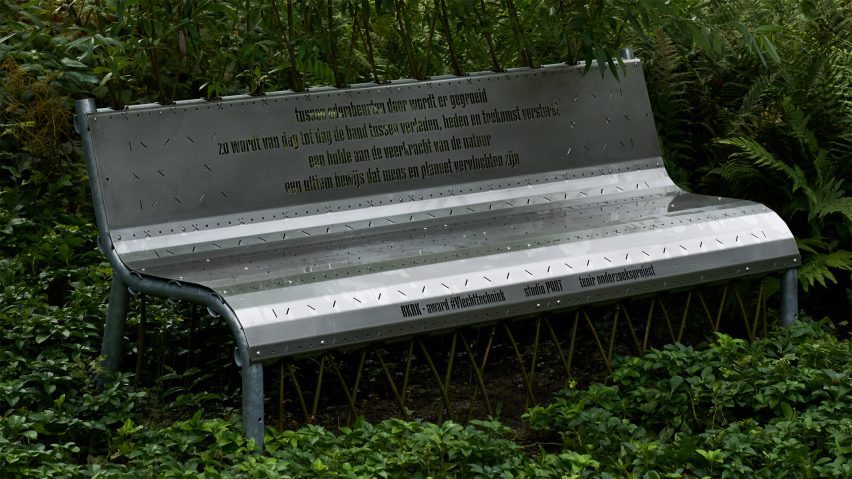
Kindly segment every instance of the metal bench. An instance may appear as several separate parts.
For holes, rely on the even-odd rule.
[[[783,322],[795,317],[798,251],[788,227],[773,211],[752,202],[686,193],[672,183],[663,166],[640,62],[629,58],[621,80],[591,67],[561,65],[413,81],[228,98],[133,106],[123,110],[97,109],[92,99],[77,102],[77,123],[86,152],[102,248],[115,271],[103,347],[107,368],[117,368],[130,290],[202,304],[228,322],[235,338],[237,363],[242,369],[244,426],[247,436],[262,444],[264,427],[262,363],[270,359],[453,328],[546,310],[570,307],[784,269]]]

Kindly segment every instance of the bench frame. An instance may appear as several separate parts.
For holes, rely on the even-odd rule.
[[[90,127],[88,115],[98,111],[93,99],[77,101],[75,123],[82,137],[90,175],[90,186],[93,194],[95,216],[99,231],[99,247],[106,256],[114,272],[101,353],[104,357],[104,368],[109,371],[116,371],[119,366],[130,296],[141,293],[177,300],[183,300],[206,306],[210,314],[222,317],[231,330],[236,343],[235,362],[241,368],[242,390],[243,428],[247,437],[254,440],[258,448],[262,451],[264,431],[264,408],[263,365],[257,359],[253,362],[250,348],[241,324],[234,311],[223,298],[211,292],[208,288],[190,283],[153,277],[133,270],[124,263],[115,249],[107,223],[107,213],[103,200],[104,196],[94,159],[94,148],[91,135],[85,134]],[[781,323],[785,326],[790,324],[797,318],[798,304],[796,268],[785,269],[782,275]],[[582,304],[572,304],[572,308]]]

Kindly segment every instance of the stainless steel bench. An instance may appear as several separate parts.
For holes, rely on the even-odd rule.
[[[663,167],[640,61],[628,60],[620,81],[594,67],[584,75],[582,66],[557,66],[346,88],[179,102],[173,105],[138,105],[119,111],[97,108],[91,99],[77,103],[77,122],[87,156],[101,245],[115,271],[103,349],[109,369],[117,366],[130,290],[199,303],[228,321],[237,345],[236,359],[242,370],[245,433],[263,443],[263,362],[275,358],[447,329],[540,311],[569,307],[784,269],[784,321],[791,321],[796,311],[795,269],[800,256],[788,227],[773,211],[752,202],[686,193],[673,184]]]

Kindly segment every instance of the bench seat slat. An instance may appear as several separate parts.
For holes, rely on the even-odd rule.
[[[398,217],[376,214],[345,223],[345,228],[323,220],[325,226],[290,229],[264,237],[257,234],[256,225],[242,225],[248,233],[224,240],[192,242],[190,246],[162,246],[135,253],[118,253],[128,265],[151,274],[171,278],[180,275],[189,281],[248,276],[243,264],[251,261],[266,270],[314,270],[330,263],[362,264],[391,260],[400,255],[399,250],[424,250],[433,254],[460,248],[498,246],[525,236],[562,235],[578,231],[623,223],[640,218],[650,219],[666,214],[673,198],[683,194],[667,178],[656,173],[638,178],[632,174],[628,179],[631,186],[640,180],[643,184],[642,191],[618,191],[619,184],[627,188],[626,182],[616,183],[606,188],[596,186],[593,194],[586,194],[585,188],[524,188],[524,193],[543,189],[545,194],[511,197],[486,203],[453,197],[454,206],[448,208],[417,210],[411,209]],[[206,232],[183,234],[187,237],[206,236]],[[605,195],[597,194],[603,189],[611,190]],[[162,242],[159,238],[148,242]]]
[[[328,231],[349,233],[370,228],[390,219],[399,225],[439,218],[448,218],[473,212],[500,211],[528,201],[541,205],[561,199],[569,199],[579,206],[596,201],[603,197],[634,197],[656,194],[662,191],[680,191],[672,182],[663,168],[656,167],[648,169],[649,165],[659,164],[660,159],[641,161],[641,169],[635,169],[636,162],[612,166],[625,169],[623,173],[610,174],[575,172],[554,174],[557,180],[532,186],[525,184],[532,181],[534,177],[520,178],[524,185],[496,190],[489,189],[487,184],[468,184],[456,189],[463,191],[474,188],[484,191],[363,208],[326,211],[309,215],[293,216],[293,211],[270,210],[246,212],[237,217],[212,217],[194,219],[191,224],[177,223],[154,224],[116,230],[111,235],[116,251],[128,262],[157,258],[156,251],[170,250],[170,256],[197,252],[199,248],[213,251],[229,244],[239,247],[282,239],[287,234],[291,240],[300,238],[306,232],[315,237],[325,235]],[[220,227],[209,227],[229,222],[234,224]]]

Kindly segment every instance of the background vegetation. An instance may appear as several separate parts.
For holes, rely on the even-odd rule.
[[[245,0],[36,1],[14,0],[0,3],[0,317],[4,333],[0,341],[0,477],[142,477],[247,475],[433,477],[738,476],[849,476],[850,436],[850,342],[836,340],[821,327],[805,324],[749,345],[724,336],[697,350],[675,346],[624,362],[608,384],[564,391],[564,398],[528,412],[529,424],[541,434],[532,446],[519,443],[510,431],[493,420],[464,426],[392,420],[376,425],[361,423],[334,433],[315,427],[271,433],[265,457],[249,454],[230,409],[175,422],[166,411],[221,407],[219,399],[234,391],[196,392],[190,385],[203,376],[197,368],[171,372],[153,344],[161,375],[154,388],[132,388],[129,375],[117,375],[96,395],[93,382],[110,273],[96,247],[85,168],[71,122],[73,100],[89,96],[114,109],[129,104],[334,85],[554,63],[598,60],[618,74],[617,49],[632,44],[644,62],[666,167],[679,184],[693,191],[755,199],[777,210],[793,229],[804,257],[800,275],[804,307],[835,333],[848,327],[852,257],[852,202],[848,194],[852,146],[852,5],[842,0],[701,1],[697,0],[375,0]],[[151,305],[154,328],[176,335],[187,326],[169,309]],[[211,351],[217,370],[229,369],[227,357]]]

